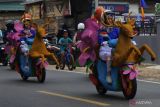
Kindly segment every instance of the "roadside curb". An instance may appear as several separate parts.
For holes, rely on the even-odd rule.
[[[138,69],[139,70],[138,79],[150,81],[156,82],[160,82],[160,65],[141,65],[143,66],[139,66]],[[54,71],[59,71],[70,72],[83,74],[87,74],[86,72],[86,68],[84,67],[76,67],[76,69],[72,71],[69,71],[67,67],[63,70],[57,69],[59,70],[57,70],[55,65],[49,65],[47,68],[47,70]]]

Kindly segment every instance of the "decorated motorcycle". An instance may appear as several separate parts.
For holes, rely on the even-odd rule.
[[[89,67],[91,71],[89,75],[89,77],[92,82],[95,86],[97,90],[98,93],[102,95],[106,93],[108,91],[115,91],[117,92],[122,91],[126,99],[131,99],[135,97],[137,89],[137,80],[136,80],[138,72],[136,65],[142,61],[142,55],[145,49],[150,55],[152,60],[155,60],[156,56],[152,49],[147,45],[146,44],[139,48],[132,42],[132,38],[135,36],[133,28],[134,20],[130,20],[125,24],[124,24],[119,21],[115,22],[115,21],[111,19],[109,20],[104,18],[107,18],[107,16],[103,16],[104,11],[102,10],[96,10],[101,13],[100,14],[101,18],[103,18],[106,20],[100,20],[102,24],[106,27],[114,27],[119,28],[119,32],[116,38],[116,35],[112,35],[116,33],[111,33],[111,35],[104,36],[107,33],[103,33],[99,36],[103,36],[103,37],[99,37],[96,42],[98,43],[96,44],[94,48],[90,47],[83,47],[81,57],[79,57],[83,59],[87,56],[82,56],[84,54],[90,53],[91,49],[93,53],[93,50],[96,54],[96,59],[91,61],[91,57],[86,58],[85,64],[90,61],[92,62]],[[83,32],[80,37],[87,38],[87,42],[93,39],[88,39],[88,37],[87,33]],[[89,27],[90,32],[94,32],[95,30],[94,31]],[[95,35],[91,35],[89,37],[91,38]],[[101,43],[99,45],[99,41],[100,39]],[[94,22],[90,22],[90,26],[92,23]],[[92,55],[91,53],[88,55]],[[88,28],[85,29],[88,30]]]
[[[37,77],[38,81],[42,83],[43,82],[45,81],[46,73],[46,68],[48,64],[46,57],[49,57],[56,61],[56,62],[59,67],[59,63],[57,59],[54,55],[53,53],[48,52],[44,43],[43,39],[46,35],[45,31],[43,27],[36,26],[35,30],[36,32],[35,37],[34,37],[32,32],[31,29],[27,29],[27,31],[24,31],[24,33],[23,37],[21,37],[20,41],[21,41],[18,47],[16,54],[16,70],[21,76],[23,80],[27,80],[30,77]]]

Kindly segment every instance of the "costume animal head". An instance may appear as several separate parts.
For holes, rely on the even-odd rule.
[[[99,21],[101,21],[101,17],[103,13],[105,10],[102,6],[98,6],[100,7],[97,7],[94,13],[94,18],[98,20]]]
[[[131,20],[129,21],[125,24],[123,24],[123,23],[119,21],[115,22],[115,25],[113,26],[116,26],[120,28],[120,33],[124,35],[124,36],[131,37],[131,38],[135,36],[136,35],[136,31],[134,29],[135,27],[134,26],[135,20]]]
[[[42,27],[38,27],[37,30],[37,36],[40,38],[42,38],[46,36],[46,32],[44,28]]]

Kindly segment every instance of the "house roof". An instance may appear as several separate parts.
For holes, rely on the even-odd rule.
[[[2,2],[24,2],[26,0],[0,0],[0,4]]]

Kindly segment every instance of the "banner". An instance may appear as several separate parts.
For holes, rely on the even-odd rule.
[[[160,14],[160,3],[156,3],[155,8],[155,12],[156,14]]]
[[[147,6],[146,2],[144,1],[146,0],[142,0],[140,1],[140,5],[141,11],[142,21],[144,21],[145,15],[144,16],[145,12],[144,14],[144,8],[148,7]]]
[[[30,7],[28,12],[32,15],[32,19],[35,20],[36,19],[40,19],[41,12],[40,14],[41,7],[40,6],[42,5],[39,4],[37,5],[33,5]]]
[[[47,15],[48,17],[59,16],[66,16],[71,15],[71,11],[70,0],[61,1],[57,0],[50,0],[52,1],[47,1],[46,4],[46,9]]]

